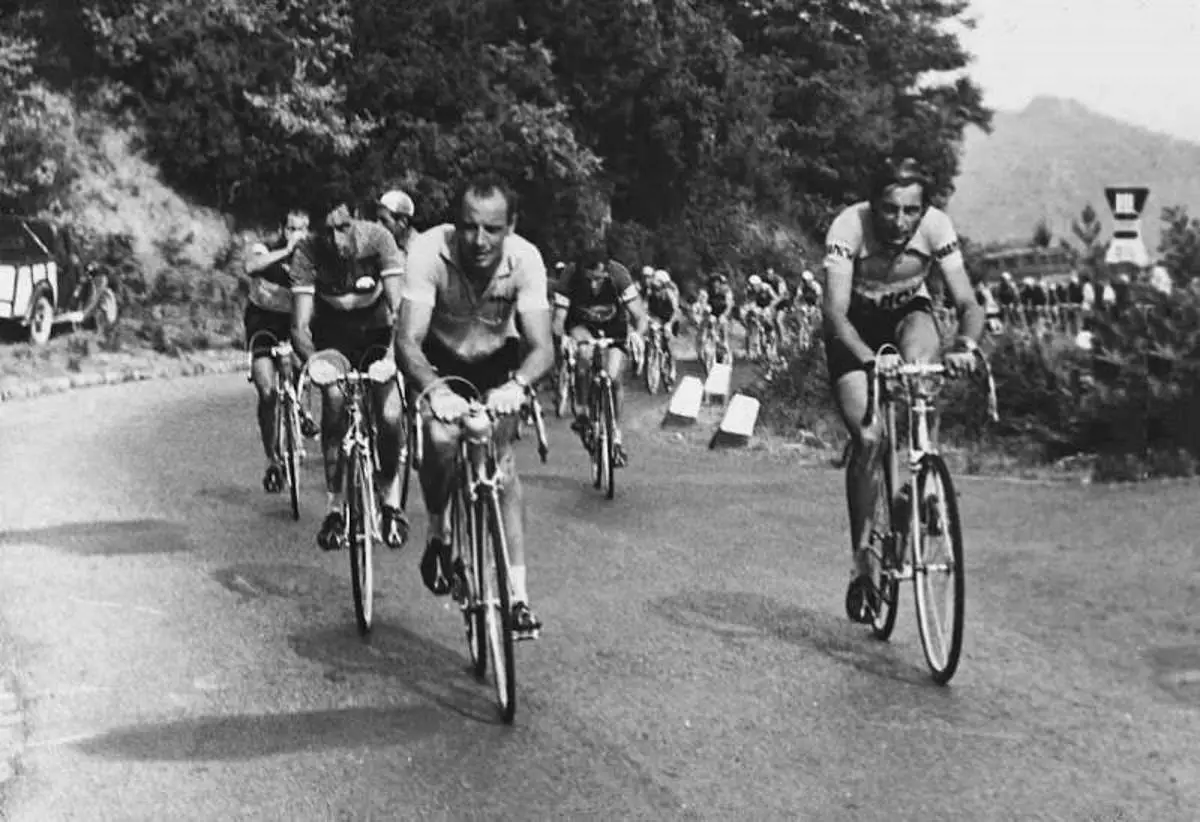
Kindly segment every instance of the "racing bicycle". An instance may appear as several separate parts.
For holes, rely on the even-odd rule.
[[[274,409],[275,456],[284,467],[285,481],[288,488],[291,513],[294,520],[299,520],[299,490],[300,466],[305,456],[304,437],[317,432],[306,430],[305,421],[315,429],[315,423],[304,419],[300,397],[304,395],[303,373],[299,384],[294,380],[293,349],[290,341],[274,342],[268,350],[274,365],[276,384],[273,390],[275,400]],[[251,366],[259,345],[277,339],[270,331],[262,330],[252,336],[248,347]]]
[[[450,376],[433,381],[418,398],[418,406],[437,387],[457,382],[473,395],[464,414],[456,421],[460,431],[459,448],[455,463],[453,489],[450,500],[452,549],[454,553],[451,595],[460,605],[472,667],[476,677],[485,678],[490,663],[498,704],[504,723],[513,723],[516,710],[516,680],[509,549],[501,506],[501,494],[506,479],[498,459],[495,437],[498,417],[483,404],[480,390],[466,379]],[[418,465],[422,457],[422,438],[418,433],[415,451]],[[538,427],[539,450],[545,447],[544,430]]]
[[[645,382],[647,390],[651,395],[657,394],[660,388],[664,388],[668,391],[672,390],[677,376],[676,366],[669,342],[666,324],[656,319],[651,319],[649,326],[645,358]]]
[[[930,434],[930,418],[935,415],[934,401],[947,373],[941,363],[905,363],[894,345],[886,344],[878,350],[875,361],[868,366],[868,402],[864,428],[874,426],[877,398],[884,425],[884,445],[876,470],[877,506],[867,546],[876,606],[872,608],[872,628],[875,638],[888,640],[895,624],[901,582],[912,580],[917,622],[924,654],[935,683],[947,684],[957,670],[963,642],[965,586],[964,547],[956,493],[947,466]],[[896,408],[902,402],[907,408],[907,479],[900,479],[900,444]],[[977,350],[986,376],[988,415],[993,422],[998,420],[995,383],[987,359]]]
[[[328,350],[312,355],[305,367],[307,377],[313,384],[321,387],[336,386],[344,392],[348,422],[339,450],[341,484],[346,506],[345,529],[341,539],[348,548],[355,615],[360,634],[367,634],[372,627],[374,584],[374,545],[382,541],[377,483],[378,462],[376,428],[371,420],[369,383],[383,384],[396,378],[396,365],[393,359],[384,358],[372,363],[365,372],[354,369],[340,352]]]
[[[590,377],[588,394],[589,426],[584,435],[584,445],[590,454],[594,488],[603,488],[608,499],[613,499],[615,495],[615,438],[616,429],[615,392],[612,378],[605,367],[605,352],[618,341],[609,337],[601,336],[588,342],[591,347]]]
[[[733,353],[729,338],[729,319],[719,319],[714,315],[710,315],[706,319],[700,333],[699,342],[699,357],[702,363],[706,375],[711,373],[716,363],[726,363],[733,367]]]

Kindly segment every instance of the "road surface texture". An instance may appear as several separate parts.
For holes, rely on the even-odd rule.
[[[1195,484],[1083,488],[968,479],[959,482],[969,561],[967,645],[958,676],[944,689],[928,681],[907,589],[894,640],[883,645],[843,617],[846,527],[840,474],[825,463],[754,450],[706,451],[697,437],[657,429],[664,402],[634,391],[628,426],[632,460],[611,503],[591,487],[584,453],[563,422],[553,423],[548,465],[521,444],[532,539],[530,585],[547,629],[540,642],[518,645],[519,711],[513,728],[498,723],[491,689],[470,677],[458,615],[423,589],[416,568],[425,529],[418,514],[409,548],[380,556],[375,631],[368,642],[355,633],[346,554],[323,554],[313,542],[323,503],[316,464],[306,467],[302,521],[291,522],[284,497],[264,495],[249,385],[234,375],[89,390],[3,407],[0,453],[0,651],[17,696],[24,742],[5,790],[3,812],[11,820],[782,819],[843,820],[1194,820],[1200,816],[1200,495]]]

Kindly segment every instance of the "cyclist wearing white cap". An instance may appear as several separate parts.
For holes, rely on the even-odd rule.
[[[392,189],[382,195],[377,204],[377,220],[391,232],[400,250],[407,254],[409,246],[417,233],[410,224],[415,214],[415,206],[411,197],[402,190]]]

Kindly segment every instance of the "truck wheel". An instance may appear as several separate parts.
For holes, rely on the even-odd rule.
[[[35,299],[29,325],[29,340],[35,345],[44,345],[49,341],[52,332],[54,312],[50,300],[46,295],[42,294]]]

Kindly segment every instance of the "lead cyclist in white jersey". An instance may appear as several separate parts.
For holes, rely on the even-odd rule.
[[[938,265],[958,314],[960,332],[952,349],[942,357],[951,375],[969,372],[976,367],[975,351],[984,330],[985,316],[973,293],[956,233],[947,214],[930,205],[931,185],[917,161],[907,158],[885,164],[872,176],[868,200],[851,205],[841,212],[827,232],[825,261],[826,280],[823,307],[828,368],[838,409],[851,437],[851,452],[846,471],[846,489],[851,525],[852,575],[846,602],[850,619],[869,623],[876,605],[864,548],[878,490],[872,468],[880,457],[882,426],[879,416],[870,431],[863,428],[868,392],[866,366],[883,343],[895,343],[905,361],[928,362],[937,359],[941,345],[926,279]]]

